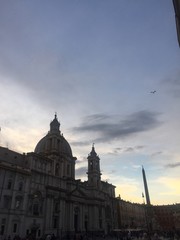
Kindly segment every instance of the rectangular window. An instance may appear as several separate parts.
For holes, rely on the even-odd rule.
[[[59,211],[59,203],[57,202],[55,202],[54,211],[56,213],[60,212]]]
[[[58,217],[54,217],[53,220],[53,228],[58,228]]]
[[[17,229],[17,223],[14,223],[13,228],[13,233],[16,233]]]
[[[4,235],[5,225],[1,225],[1,228],[0,235]]]
[[[103,220],[99,219],[99,227],[101,230],[102,226],[102,221]]]
[[[39,228],[38,232],[38,236],[39,238],[41,234],[41,230]]]
[[[9,196],[4,196],[4,207],[5,209],[9,209],[11,204],[11,197]]]
[[[4,224],[5,226],[6,220],[4,217],[1,222],[3,226]]]

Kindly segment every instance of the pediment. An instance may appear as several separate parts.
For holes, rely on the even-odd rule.
[[[76,188],[70,192],[69,195],[79,197],[86,197],[86,195],[83,190],[79,189],[80,188]]]

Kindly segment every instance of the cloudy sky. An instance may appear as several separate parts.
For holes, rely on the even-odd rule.
[[[0,107],[1,111],[0,118],[0,145],[19,152],[29,152],[33,151],[38,141],[48,133],[50,123],[56,111],[61,125],[61,130],[67,140],[70,144],[74,155],[78,158],[76,166],[76,177],[86,181],[87,158],[93,143],[100,160],[102,175],[102,179],[116,186],[116,196],[120,195],[122,199],[134,202],[143,203],[142,194],[144,190],[141,169],[142,164],[145,170],[152,204],[171,204],[180,202],[180,106],[180,49],[178,45],[173,6],[172,1],[166,0],[112,0],[53,0],[30,0],[0,0],[0,85],[1,93]],[[156,90],[155,94],[150,92]]]

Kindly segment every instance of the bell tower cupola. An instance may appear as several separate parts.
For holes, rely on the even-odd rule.
[[[58,128],[60,128],[60,124],[57,118],[57,114],[55,112],[55,116],[54,119],[50,124],[50,131],[51,133],[55,133],[59,134],[60,133],[60,129]]]
[[[100,187],[101,180],[100,163],[100,159],[96,152],[95,153],[95,148],[93,143],[92,148],[92,149],[90,153],[87,158],[88,160],[88,173],[87,171],[88,177],[88,184],[89,186],[97,188]]]

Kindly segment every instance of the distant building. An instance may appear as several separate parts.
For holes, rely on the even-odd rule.
[[[176,28],[177,30],[177,36],[179,44],[180,47],[180,0],[173,0],[173,2],[175,13]]]
[[[119,198],[118,205],[118,213],[119,213],[118,217],[119,229],[142,229],[146,231],[147,229],[147,225],[145,213],[145,209],[144,205],[135,203],[130,203],[132,202],[125,201]]]
[[[165,205],[153,206],[154,218],[154,222],[155,222],[154,226],[154,230],[161,231],[172,232],[172,231],[180,233],[180,204],[174,204],[172,205]]]

